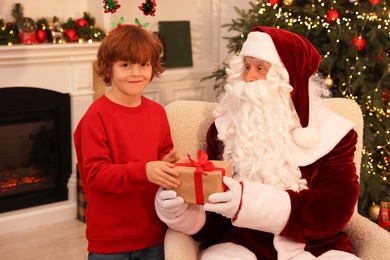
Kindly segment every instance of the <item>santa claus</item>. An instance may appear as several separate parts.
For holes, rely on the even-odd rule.
[[[203,205],[187,205],[174,191],[161,189],[157,193],[155,202],[157,214],[170,228],[191,235],[202,243],[201,259],[358,259],[352,252],[347,234],[342,231],[354,212],[359,192],[358,178],[353,160],[357,137],[353,123],[339,116],[323,106],[321,100],[330,93],[323,87],[317,72],[321,57],[309,41],[303,37],[281,29],[258,26],[248,36],[239,55],[232,59],[227,70],[228,80],[224,94],[214,112],[216,120],[209,128],[207,152],[210,159],[232,161],[234,169],[233,178],[224,177],[224,182],[229,189],[225,192],[212,194],[209,198],[210,203]]]

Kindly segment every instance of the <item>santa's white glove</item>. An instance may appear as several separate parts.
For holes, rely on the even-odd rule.
[[[184,203],[184,199],[181,197],[177,196],[176,192],[172,190],[166,190],[162,187],[160,187],[156,194],[155,205],[156,211],[164,217],[168,219],[173,219],[179,216],[184,213],[188,206],[188,204]]]
[[[230,177],[224,176],[223,181],[228,188],[227,192],[214,193],[209,196],[208,200],[213,203],[206,203],[204,206],[204,210],[213,212],[218,213],[228,218],[234,218],[239,210],[239,206],[241,201],[242,193],[242,188],[240,183]]]

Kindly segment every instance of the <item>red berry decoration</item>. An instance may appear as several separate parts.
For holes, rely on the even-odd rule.
[[[268,2],[271,6],[278,5],[279,4],[279,0],[268,0]]]
[[[64,34],[67,38],[69,43],[70,42],[75,42],[78,38],[77,34],[75,29],[69,29],[65,31]]]
[[[382,92],[382,96],[381,98],[384,103],[387,103],[390,99],[390,91],[386,89]],[[390,156],[388,157],[389,159],[390,157]],[[389,161],[390,163],[390,160]]]
[[[366,44],[366,40],[362,37],[360,36],[355,36],[352,41],[353,45],[355,46],[357,51],[361,51],[365,48]]]
[[[141,4],[138,8],[142,11],[145,16],[149,15],[151,16],[155,16],[156,9],[155,8],[156,4],[155,0],[146,0],[146,2]]]
[[[115,13],[117,9],[118,9],[122,6],[117,2],[119,1],[113,0],[103,0],[103,3],[104,13]]]
[[[372,5],[376,5],[376,4],[380,3],[380,0],[370,0],[370,4]]]
[[[78,28],[81,27],[87,27],[88,25],[87,19],[86,21],[84,18],[79,18],[78,20],[77,18],[76,25]]]
[[[332,10],[328,10],[326,17],[326,21],[329,23],[333,23],[339,19],[339,14],[337,10],[335,9],[330,9]]]
[[[38,42],[39,43],[43,43],[45,42],[47,38],[46,31],[42,29],[38,29],[36,32],[36,38]]]

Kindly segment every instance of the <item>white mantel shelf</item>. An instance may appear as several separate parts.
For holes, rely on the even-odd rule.
[[[100,42],[94,42],[92,43],[84,43],[48,44],[24,45],[0,46],[0,66],[21,65],[19,64],[32,63],[56,62],[86,60],[84,59],[88,56],[94,60],[96,57],[96,51],[100,44]]]
[[[35,87],[53,90],[63,93],[69,93],[73,95],[79,93],[92,91],[93,87],[93,81],[92,64],[96,59],[96,55],[100,42],[94,42],[90,44],[86,43],[81,44],[77,43],[55,44],[22,45],[4,46],[0,46],[0,79],[1,77],[0,87]]]

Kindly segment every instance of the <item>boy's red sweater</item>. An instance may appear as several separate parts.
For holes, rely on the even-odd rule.
[[[161,160],[173,147],[169,125],[165,111],[161,105],[144,97],[140,106],[133,108],[125,107],[110,101],[105,95],[94,102],[80,121],[74,133],[74,140],[79,168],[87,201],[87,209],[86,214],[87,224],[86,235],[89,242],[88,251],[95,253],[111,253],[128,252],[145,248],[162,243],[166,230],[165,224],[160,221],[155,212],[154,199],[158,186],[149,182],[146,176],[146,161]]]

